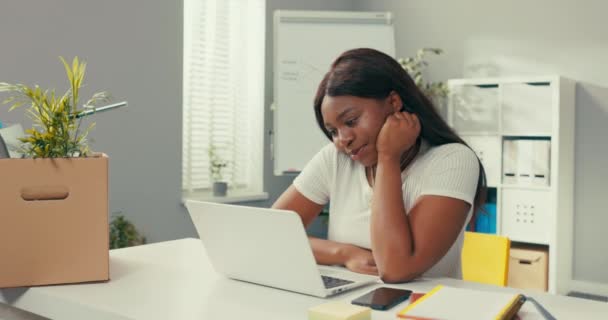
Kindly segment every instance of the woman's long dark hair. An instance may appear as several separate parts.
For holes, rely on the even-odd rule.
[[[332,140],[331,134],[325,129],[321,108],[322,103],[325,96],[353,96],[365,98],[384,99],[394,90],[399,96],[404,104],[403,110],[416,114],[421,124],[421,132],[420,136],[432,146],[436,146],[451,143],[460,143],[468,146],[449,126],[441,117],[433,104],[417,86],[408,74],[395,59],[377,50],[364,48],[345,51],[332,63],[331,67],[319,85],[314,101],[314,109],[317,122],[319,126],[328,139]],[[474,214],[484,204],[487,190],[485,171],[480,161],[479,163],[479,175],[474,204]],[[408,155],[406,166],[412,161],[420,144],[420,138],[412,154]]]

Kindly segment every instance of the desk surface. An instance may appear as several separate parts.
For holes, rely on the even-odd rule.
[[[183,239],[111,251],[111,278],[110,282],[24,288],[0,289],[0,301],[22,309],[54,319],[260,319],[307,319],[307,309],[330,300],[341,300],[348,301],[370,290],[373,286],[365,287],[336,296],[330,299],[322,299],[228,279],[216,273],[208,261],[200,239]],[[606,319],[608,315],[608,303],[525,291],[542,304],[558,319]],[[484,285],[446,278],[436,279],[425,279],[405,284],[391,286],[406,288],[419,292],[426,292],[438,284],[492,291],[504,290],[513,292],[518,290]],[[396,313],[405,303],[388,311],[373,311],[372,320],[395,319]],[[530,303],[526,303],[519,314],[522,319],[542,319]]]

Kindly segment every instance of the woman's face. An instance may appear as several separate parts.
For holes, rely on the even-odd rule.
[[[394,92],[384,99],[363,98],[354,96],[325,96],[321,108],[321,113],[323,117],[326,129],[330,134],[335,145],[338,150],[350,156],[352,160],[358,161],[365,166],[370,166],[377,163],[376,141],[379,133],[387,117],[394,112],[400,109],[401,105],[401,101],[398,95]]]

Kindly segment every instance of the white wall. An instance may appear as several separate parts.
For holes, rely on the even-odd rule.
[[[273,172],[273,162],[271,156],[269,147],[271,142],[268,133],[273,127],[273,114],[270,110],[270,106],[273,101],[273,14],[274,10],[334,10],[353,11],[353,0],[309,0],[305,1],[299,0],[267,0],[266,41],[266,66],[265,79],[266,83],[265,102],[265,120],[264,181],[265,189],[269,194],[269,200],[263,201],[244,203],[246,205],[265,207],[270,207],[280,195],[292,182],[294,176],[275,176]],[[310,97],[312,106],[312,99],[315,97]]]
[[[98,124],[91,135],[93,149],[110,155],[110,212],[122,211],[151,242],[197,236],[187,212],[181,204],[182,39],[183,27],[182,1],[149,0],[127,1],[60,0],[46,1],[23,0],[0,3],[0,81],[34,84],[57,89],[62,92],[67,88],[64,72],[58,56],[70,58],[77,54],[88,62],[86,85],[81,95],[87,99],[94,91],[109,90],[118,101],[128,100],[130,107],[96,115],[92,119]],[[265,133],[272,128],[272,113],[268,111],[272,98],[272,12],[276,9],[305,10],[352,10],[352,0],[313,1],[285,0],[267,0],[266,56]],[[269,152],[269,140],[266,134],[265,149],[265,189],[271,194],[268,201],[245,203],[249,205],[268,206],[291,184],[292,177],[274,177]],[[7,107],[0,106],[0,119],[4,122],[20,122],[27,127],[31,124],[24,116],[23,109],[8,113]]]
[[[599,284],[605,295],[608,282],[608,248],[605,229],[608,224],[608,211],[602,198],[608,176],[605,166],[608,161],[608,145],[605,141],[608,123],[608,34],[605,22],[605,14],[608,10],[608,3],[601,1],[557,1],[553,0],[525,1],[494,1],[472,0],[452,1],[430,0],[423,1],[383,0],[355,0],[356,10],[392,11],[395,15],[398,56],[412,56],[418,48],[428,46],[444,48],[445,54],[432,60],[428,78],[438,80],[464,77],[545,74],[558,74],[578,81],[577,88],[575,182],[574,263],[574,280]]]
[[[71,59],[75,54],[86,60],[88,65],[82,97],[87,98],[95,91],[106,90],[112,93],[117,101],[128,100],[129,107],[97,115],[90,118],[98,124],[91,135],[93,149],[110,155],[110,210],[124,212],[147,237],[151,242],[197,235],[188,216],[180,206],[181,157],[182,7],[181,1],[153,0],[149,1],[91,0],[78,1],[62,0],[44,1],[23,0],[1,2],[0,11],[0,81],[36,84],[63,92],[67,87],[67,80],[58,55]],[[21,122],[29,126],[23,115],[25,109],[7,112],[7,107],[0,106],[0,118],[4,121]]]

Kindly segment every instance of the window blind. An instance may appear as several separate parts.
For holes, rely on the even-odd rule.
[[[217,156],[228,163],[222,171],[223,180],[233,189],[262,189],[263,156],[264,82],[265,0],[185,0],[184,5],[184,59],[183,154],[182,186],[187,192],[210,188],[211,182],[209,151],[212,147]]]

